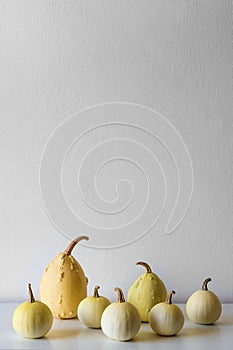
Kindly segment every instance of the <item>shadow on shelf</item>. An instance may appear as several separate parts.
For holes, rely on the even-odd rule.
[[[220,332],[220,327],[219,329],[218,324],[206,325],[202,325],[196,324],[191,327],[184,327],[182,330],[182,337],[185,336],[204,336],[214,334],[216,334]]]
[[[76,336],[80,333],[78,329],[77,328],[75,329],[52,329],[48,334],[46,337],[47,339],[62,338],[67,338],[71,337]]]

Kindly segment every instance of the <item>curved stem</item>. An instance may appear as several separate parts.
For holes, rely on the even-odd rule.
[[[80,236],[76,238],[75,238],[67,247],[64,252],[65,254],[70,255],[71,255],[71,253],[73,249],[76,245],[76,244],[82,240],[89,240],[89,237],[85,236]]]
[[[207,285],[211,280],[211,278],[206,278],[203,283],[202,286],[202,290],[204,290],[208,291],[208,289]]]
[[[114,289],[114,290],[118,292],[118,300],[117,301],[121,303],[124,302],[125,302],[124,294],[123,293],[122,289],[121,289],[117,287]]]
[[[28,283],[28,302],[30,303],[34,303],[35,301],[35,300],[32,290],[31,285],[32,284]]]
[[[166,303],[168,304],[172,304],[172,295],[176,293],[173,289],[172,291],[171,291],[167,294]]]
[[[149,265],[145,262],[140,261],[136,263],[136,265],[140,265],[146,268],[146,272],[148,273],[152,273],[152,271]]]
[[[98,288],[99,290],[100,286],[95,286],[93,296],[94,297],[98,298],[99,297]]]

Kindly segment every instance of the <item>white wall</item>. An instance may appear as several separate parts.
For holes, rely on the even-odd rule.
[[[97,282],[102,286],[101,292],[114,299],[113,287],[120,286],[126,291],[131,282],[144,271],[134,264],[140,259],[150,263],[154,271],[162,277],[169,289],[176,289],[176,301],[184,301],[191,292],[199,287],[204,277],[212,277],[213,281],[209,286],[226,302],[233,302],[233,242],[232,237],[233,217],[232,213],[233,203],[232,159],[233,137],[232,61],[233,57],[231,36],[232,20],[231,1],[164,0],[150,1],[94,1],[0,0],[0,99],[1,103],[0,154],[0,224],[1,240],[0,271],[1,277],[0,300],[21,300],[25,298],[26,283],[30,280],[37,295],[39,288],[39,279],[45,267],[56,254],[65,248],[69,241],[50,221],[44,209],[40,195],[39,176],[41,156],[49,137],[60,124],[79,111],[90,106],[110,102],[124,101],[148,107],[160,113],[166,118],[163,136],[176,141],[175,134],[170,138],[167,132],[169,124],[175,127],[187,146],[193,165],[193,191],[189,209],[180,225],[169,235],[164,232],[171,204],[175,200],[172,183],[177,187],[178,183],[169,159],[165,158],[167,187],[173,197],[158,221],[147,233],[133,243],[113,249],[110,243],[115,231],[109,230],[109,238],[101,236],[101,230],[89,230],[95,246],[100,238],[102,247],[106,238],[109,248],[101,249],[91,248],[82,245],[75,248],[74,255],[82,265],[89,279],[89,293]],[[90,134],[89,139],[83,141],[87,150],[106,139],[140,137],[140,144],[148,147],[149,138],[147,134],[138,135],[138,130],[117,125],[110,125]],[[120,158],[119,163],[103,173],[99,183],[101,193],[108,200],[115,200],[111,185],[111,179],[117,180],[115,175],[135,175],[135,168],[131,162],[124,171],[124,144],[119,144]],[[156,167],[155,177],[159,184],[152,194],[149,210],[153,212],[163,198],[163,177],[159,176],[161,169]],[[131,213],[121,217],[121,221],[135,214],[144,199],[143,175],[133,178],[139,191]],[[183,192],[189,191],[191,186],[190,173],[188,167],[181,182]],[[154,130],[158,125],[158,120],[148,122],[146,115],[142,114],[144,128]],[[165,154],[158,142],[151,146],[152,152],[160,159]],[[76,123],[77,129],[87,128],[87,121],[83,113]],[[133,112],[129,112],[120,122],[139,122]],[[107,217],[90,217],[90,224],[93,220],[102,227]],[[81,225],[76,227],[78,233],[88,233],[89,226]],[[77,161],[79,153],[77,148],[70,160]],[[66,168],[66,183],[69,187],[69,168]],[[108,111],[102,113],[103,120],[108,121]],[[129,238],[134,237],[134,231],[129,227]],[[182,164],[184,148],[178,155]],[[126,195],[128,187],[123,187],[122,195]],[[118,216],[110,217],[118,225]],[[143,231],[142,224],[132,226]],[[64,215],[63,225],[70,225]],[[137,178],[142,182],[137,185]]]

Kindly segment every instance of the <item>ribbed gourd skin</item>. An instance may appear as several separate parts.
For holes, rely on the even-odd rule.
[[[156,304],[151,310],[149,314],[149,322],[151,327],[156,334],[166,336],[171,336],[177,334],[182,328],[184,324],[184,317],[183,313],[179,307],[177,305],[173,304],[168,304],[165,302],[161,302],[163,303]]]
[[[13,327],[17,333],[21,335],[26,338],[40,338],[44,336],[51,329],[53,322],[53,316],[50,310],[47,306],[39,301],[32,302],[34,303],[25,302],[19,305],[16,309],[13,315],[12,322]]]
[[[101,319],[103,312],[108,305],[110,305],[110,301],[106,298],[102,296],[96,297],[91,296],[86,298],[81,301],[78,307],[78,317],[81,322],[86,326],[90,328],[97,328],[95,329],[101,328]]]
[[[127,302],[122,303],[114,302],[105,309],[102,315],[101,322],[101,327],[104,334],[108,337],[114,340],[121,341],[127,341],[132,339],[136,335],[140,328],[141,321],[140,316],[136,308],[131,304]]]
[[[214,293],[209,290],[198,290],[191,295],[188,300],[186,304],[186,312],[188,317],[192,322],[200,324],[204,324],[206,325],[215,323],[219,318],[221,314],[222,310],[222,306],[220,301],[218,297]]]

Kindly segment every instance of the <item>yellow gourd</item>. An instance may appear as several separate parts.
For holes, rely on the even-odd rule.
[[[28,300],[21,304],[15,309],[12,320],[12,325],[16,332],[26,338],[40,338],[44,336],[51,329],[53,322],[53,316],[51,311],[48,306],[41,302],[34,299],[33,293],[31,288],[31,284],[29,282],[28,287]]]
[[[172,336],[178,333],[182,328],[184,324],[184,316],[182,310],[176,305],[172,303],[172,295],[175,294],[175,291],[170,291],[167,296],[166,302],[159,303],[154,306],[151,310],[149,314],[149,323],[152,329],[156,334],[166,336]]]
[[[84,236],[80,236],[71,242],[64,252],[60,253],[53,259],[44,272],[40,282],[40,299],[49,306],[53,314],[53,316],[59,319],[67,319],[77,317],[77,309],[79,304],[87,295],[87,279],[82,268],[75,258],[71,254],[72,251],[76,244],[83,239],[88,240],[88,237]]]
[[[222,306],[220,301],[218,297],[213,292],[208,290],[207,285],[211,280],[211,278],[206,278],[202,285],[202,289],[195,292],[188,298],[186,305],[186,311],[187,315],[192,322],[200,324],[211,324],[217,321],[221,314],[222,310]]]
[[[102,315],[101,322],[101,327],[104,334],[108,337],[114,340],[121,341],[127,341],[132,339],[136,335],[140,328],[141,321],[140,316],[136,308],[129,302],[125,301],[123,293],[120,288],[114,288],[118,293],[118,301],[114,302],[108,306],[107,306]]]
[[[105,309],[110,303],[109,299],[103,296],[100,296],[98,292],[99,286],[95,286],[93,296],[86,297],[86,298],[81,301],[78,307],[78,317],[81,322],[88,327],[93,328],[101,328],[101,320],[102,314]]]
[[[166,300],[167,293],[166,288],[162,280],[154,273],[152,271],[149,265],[145,262],[140,261],[135,265],[141,265],[146,268],[146,272],[139,277],[129,288],[128,292],[127,301],[132,303],[138,310],[140,314],[142,322],[148,322],[148,315],[152,307],[158,303],[162,302]]]

